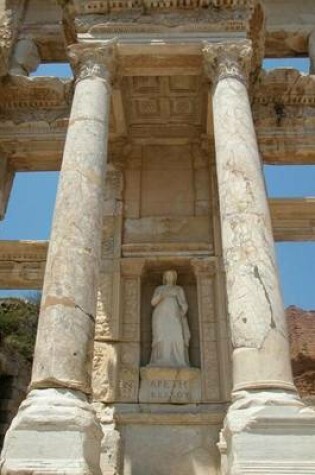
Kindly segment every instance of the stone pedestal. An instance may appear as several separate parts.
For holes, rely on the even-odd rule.
[[[297,396],[278,390],[264,392],[260,391],[250,392],[243,392],[238,394],[228,412],[222,433],[225,440],[225,444],[218,444],[223,455],[222,466],[222,475],[262,474],[267,475],[283,474],[288,475],[310,475],[315,473],[315,455],[314,451],[315,429],[315,410],[305,406]]]
[[[2,453],[1,466],[1,475],[17,475],[67,474],[71,475],[84,474],[100,474],[99,460],[100,456],[100,441],[102,434],[99,424],[96,420],[94,411],[88,403],[86,396],[75,391],[70,391],[63,389],[32,390],[20,407],[19,411],[12,424],[6,437]]]
[[[201,373],[199,368],[182,368],[148,367],[150,366],[141,368],[140,373],[141,380],[140,384],[139,401],[143,403],[158,403],[179,404],[200,403],[201,399]]]

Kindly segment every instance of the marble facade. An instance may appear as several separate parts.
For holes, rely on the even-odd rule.
[[[284,44],[275,43],[277,8],[264,0],[212,0],[181,2],[73,0],[47,3],[45,9],[52,22],[44,28],[44,16],[36,0],[25,4],[17,0],[11,21],[4,14],[2,27],[12,35],[1,45],[4,93],[0,94],[0,140],[4,158],[0,166],[0,215],[4,215],[15,171],[60,169],[60,179],[49,248],[42,243],[3,243],[0,265],[0,279],[4,286],[44,288],[30,390],[7,434],[0,461],[1,474],[170,475],[315,474],[315,412],[299,399],[292,380],[287,333],[274,250],[274,239],[314,239],[313,214],[315,201],[296,203],[286,211],[285,204],[268,202],[261,163],[313,163],[312,134],[304,130],[314,130],[315,77],[304,77],[295,72],[263,73],[261,66],[266,51],[302,54],[307,47],[312,55],[314,43],[311,25],[302,20],[298,35],[292,35],[295,11],[290,0],[283,6],[287,19]],[[169,268],[177,272],[179,289],[186,295],[190,366],[150,366],[152,338],[152,295]],[[74,81],[27,77],[39,60],[61,60],[66,56],[74,71]],[[304,1],[305,14],[315,14],[314,5]],[[301,150],[294,146],[295,135],[303,142]],[[52,26],[57,24],[63,39],[58,39]]]

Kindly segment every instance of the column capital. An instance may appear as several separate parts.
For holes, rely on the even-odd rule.
[[[231,77],[243,82],[247,82],[251,68],[252,52],[252,43],[250,39],[237,42],[206,43],[202,51],[203,51],[205,72],[211,81],[215,84],[223,79]]]
[[[115,38],[105,43],[100,43],[86,44],[82,43],[74,44],[68,47],[68,55],[72,66],[76,74],[77,81],[78,81],[88,78],[101,78],[110,84],[116,65],[116,48],[117,42]]]

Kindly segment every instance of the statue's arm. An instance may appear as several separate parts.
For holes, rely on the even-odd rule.
[[[157,287],[155,290],[151,301],[151,305],[154,307],[160,303],[160,302],[163,298],[163,297],[160,287]]]
[[[185,294],[184,290],[180,287],[179,288],[178,295],[177,299],[182,312],[183,317],[185,315],[186,315],[188,309],[188,305]]]

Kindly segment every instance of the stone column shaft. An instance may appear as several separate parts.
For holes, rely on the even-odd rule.
[[[204,50],[206,69],[213,82],[213,107],[217,178],[219,194],[223,255],[225,267],[229,317],[231,329],[233,349],[233,375],[234,391],[247,388],[255,389],[271,387],[293,389],[285,315],[279,285],[271,222],[263,175],[246,83],[251,61],[252,50],[250,40],[234,44],[226,43],[206,46]]]
[[[45,275],[30,393],[22,404],[6,435],[0,462],[2,475],[30,474],[39,475],[62,473],[66,475],[100,475],[101,430],[93,409],[86,398],[90,390],[90,371],[92,360],[97,283],[101,257],[100,253],[102,232],[103,196],[108,137],[110,89],[109,85],[110,67],[113,62],[114,44],[77,44],[70,47],[70,57],[78,71],[77,80],[65,146]]]
[[[0,163],[0,220],[4,219],[9,199],[14,179],[15,173],[13,169],[9,166],[8,159],[2,156]]]
[[[107,152],[110,91],[108,66],[113,54],[111,45],[96,47],[75,45],[70,48],[70,55],[79,69],[64,152],[47,261],[31,385],[32,388],[65,387],[89,393],[96,305],[97,284],[100,265],[100,258],[103,206],[103,192]]]
[[[309,41],[308,46],[310,62],[310,74],[315,74],[315,30],[313,31],[312,31],[309,37]]]

